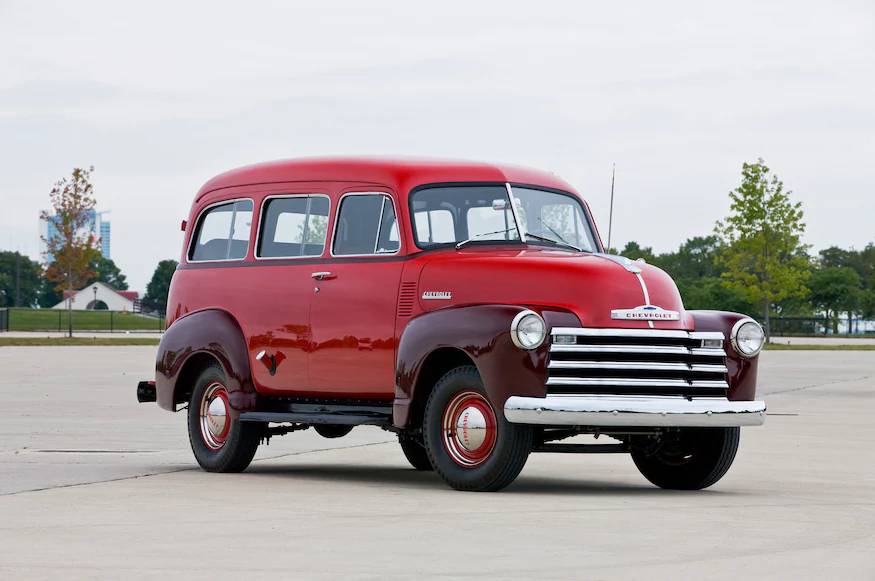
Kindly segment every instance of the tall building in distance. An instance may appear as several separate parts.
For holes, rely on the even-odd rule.
[[[88,215],[87,229],[94,237],[99,239],[100,249],[103,258],[111,259],[111,222],[106,216],[109,212],[98,212],[92,209]],[[45,257],[46,262],[51,263],[54,258],[47,251],[47,247],[46,240],[52,240],[60,235],[57,226],[57,218],[53,216],[46,220],[40,217],[40,247],[41,255]]]
[[[107,211],[96,213],[96,225],[99,230],[101,252],[104,258],[109,259],[111,258],[111,220],[104,218],[109,212]]]

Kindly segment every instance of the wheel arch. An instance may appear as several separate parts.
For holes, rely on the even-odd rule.
[[[252,380],[247,347],[243,331],[237,320],[229,312],[218,309],[207,309],[188,314],[177,320],[167,329],[159,345],[156,362],[156,381],[157,403],[161,408],[176,411],[178,404],[184,402],[191,391],[194,381],[204,365],[216,362],[225,373],[231,406],[237,411],[255,408],[256,394]]]
[[[447,365],[473,365],[477,368],[492,403],[497,409],[501,409],[509,395],[545,396],[547,354],[549,349],[548,340],[535,350],[523,350],[513,344],[510,334],[511,322],[518,313],[526,309],[535,310],[543,316],[549,326],[579,326],[579,320],[570,312],[528,305],[482,304],[447,308],[425,313],[411,320],[406,326],[399,340],[396,368],[395,397],[393,409],[393,424],[399,428],[418,427],[424,402],[435,382],[448,370]]]
[[[461,348],[454,346],[443,346],[435,349],[427,355],[418,374],[410,402],[408,425],[419,426],[422,422],[425,405],[434,386],[446,373],[458,367],[468,365],[477,367],[476,362]]]
[[[203,351],[193,354],[186,359],[182,366],[175,382],[174,388],[173,399],[174,405],[184,404],[190,401],[195,381],[205,368],[212,365],[222,366],[220,362],[213,354]]]

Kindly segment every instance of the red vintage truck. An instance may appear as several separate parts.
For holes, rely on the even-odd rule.
[[[740,426],[762,424],[766,406],[755,398],[758,355],[765,337],[753,319],[737,313],[685,310],[676,286],[666,273],[641,261],[606,254],[588,205],[569,184],[546,172],[483,163],[393,159],[345,158],[270,162],[229,171],[210,180],[198,191],[186,221],[184,250],[170,289],[166,329],[158,350],[155,380],[138,383],[138,399],[168,410],[186,409],[191,446],[198,463],[207,471],[240,472],[249,465],[259,445],[270,437],[312,427],[324,437],[341,437],[357,425],[376,425],[397,434],[403,453],[415,469],[436,471],[453,489],[483,491],[502,489],[516,478],[531,452],[629,452],[642,475],[660,488],[701,490],[724,476],[736,455]],[[612,443],[561,442],[580,434],[594,434]]]

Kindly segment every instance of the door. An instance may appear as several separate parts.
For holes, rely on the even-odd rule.
[[[289,395],[306,393],[309,389],[308,370],[308,356],[312,339],[309,317],[313,292],[311,272],[321,267],[324,260],[330,202],[328,196],[317,194],[285,194],[268,196],[263,202],[255,250],[256,265],[248,274],[253,276],[252,294],[244,298],[250,306],[248,324],[252,329],[249,342],[250,360],[253,376],[262,393]]]
[[[331,258],[324,263],[325,268],[313,271],[313,299],[311,307],[311,323],[313,339],[309,361],[310,386],[313,391],[332,396],[353,397],[372,399],[391,399],[394,395],[395,339],[394,332],[398,289],[403,263],[400,257],[400,240],[393,199],[387,194],[379,192],[346,193],[341,199],[335,220]]]

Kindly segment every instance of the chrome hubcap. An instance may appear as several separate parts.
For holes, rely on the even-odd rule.
[[[483,444],[486,438],[486,420],[484,415],[477,407],[469,406],[462,410],[456,424],[455,437],[459,445],[469,452],[479,449]]]
[[[213,383],[205,390],[200,407],[200,419],[201,433],[204,443],[213,450],[218,450],[224,445],[231,427],[230,406],[227,389],[219,383]]]
[[[464,467],[474,467],[486,461],[494,448],[497,437],[497,424],[495,415],[490,404],[479,392],[465,391],[455,396],[445,409],[442,420],[443,443],[448,454],[456,463]]]

